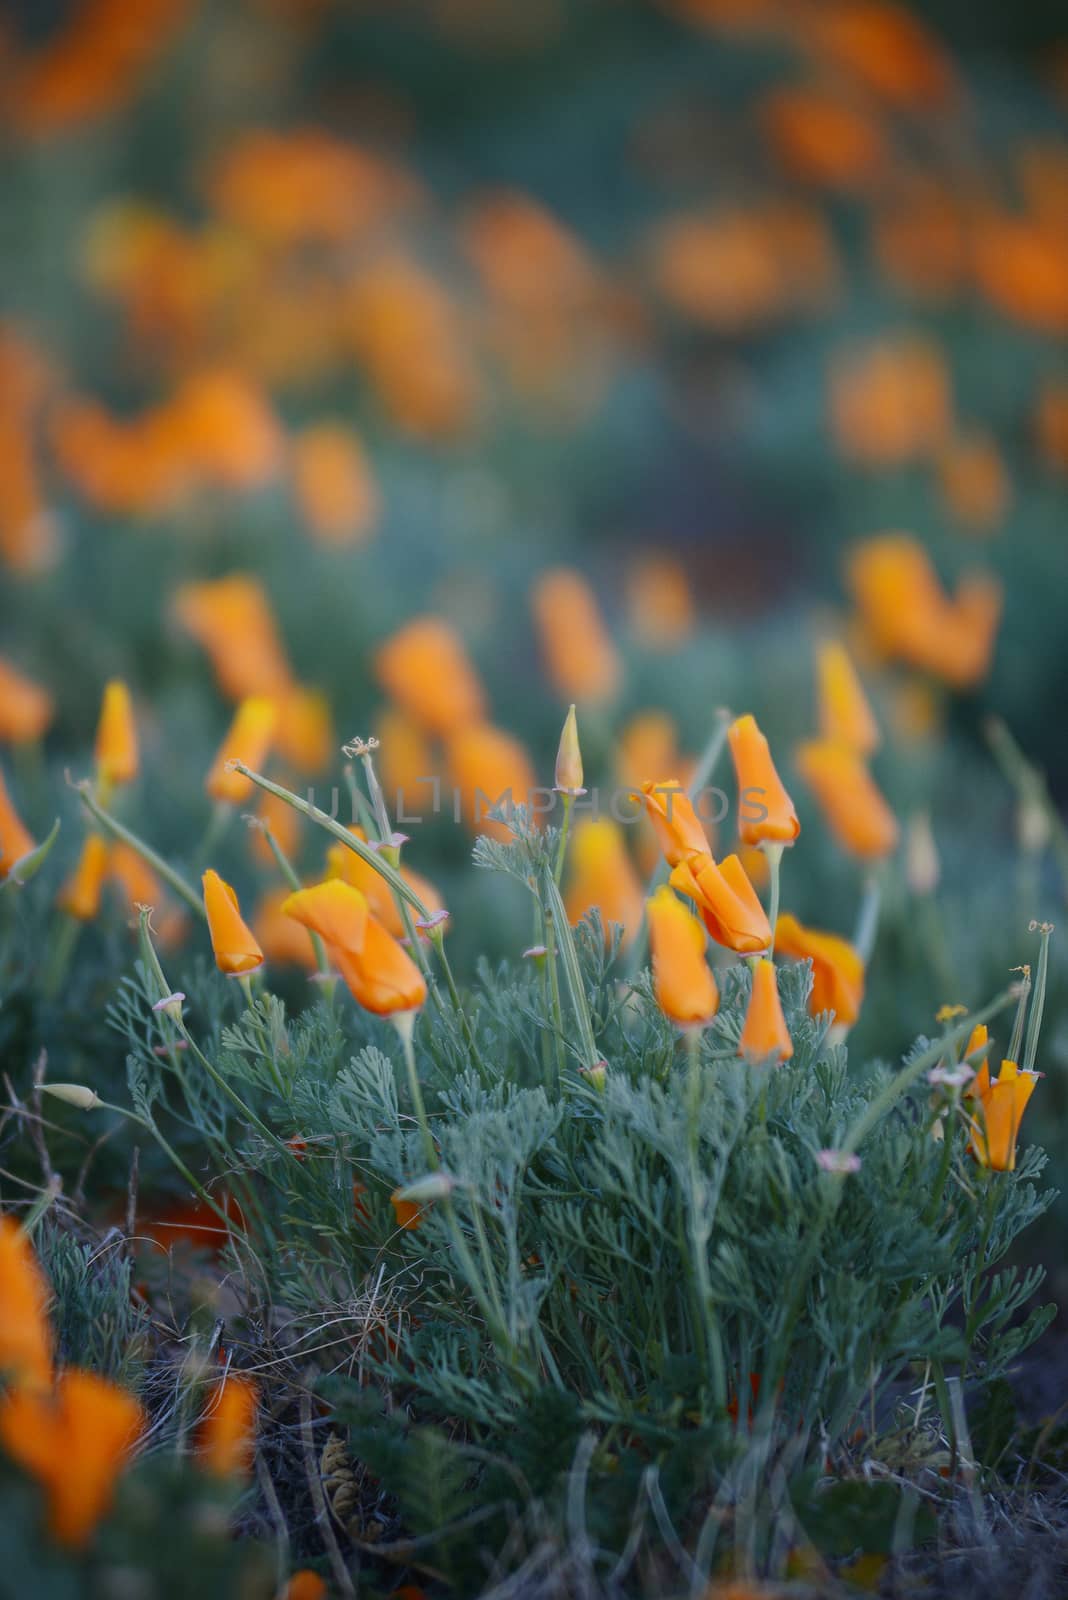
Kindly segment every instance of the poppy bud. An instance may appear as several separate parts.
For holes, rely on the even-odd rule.
[[[705,958],[705,936],[699,923],[667,886],[662,886],[647,903],[655,994],[659,1006],[666,1016],[680,1028],[700,1027],[709,1023],[718,1010],[719,996],[715,980]]]
[[[583,794],[583,764],[577,726],[576,709],[573,703],[569,708],[561,734],[555,766],[555,786],[558,793],[574,796]]]
[[[209,869],[202,876],[204,900],[210,935],[217,966],[227,976],[241,976],[257,969],[263,964],[264,957],[260,946],[242,918],[236,894],[214,869]]]
[[[746,845],[775,844],[792,844],[798,836],[800,827],[793,804],[783,785],[772,760],[768,743],[751,714],[736,719],[727,732],[740,795],[739,838]]]
[[[753,966],[751,995],[738,1048],[739,1056],[757,1059],[773,1056],[782,1061],[793,1055],[793,1045],[785,1020],[779,995],[776,969],[772,961],[766,958],[758,961]]]

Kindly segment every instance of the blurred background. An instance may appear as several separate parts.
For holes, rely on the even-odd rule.
[[[43,832],[69,769],[83,775],[103,682],[118,674],[135,689],[146,760],[130,823],[191,872],[210,816],[202,781],[239,693],[220,670],[212,632],[274,632],[286,682],[319,697],[320,722],[286,739],[272,771],[330,789],[342,736],[378,731],[388,780],[442,758],[391,693],[379,651],[407,620],[429,612],[453,624],[485,687],[488,712],[548,782],[563,712],[577,698],[590,778],[635,781],[640,757],[681,772],[706,743],[718,706],[757,712],[789,776],[791,748],[815,728],[814,640],[829,633],[850,643],[885,735],[875,771],[909,837],[934,840],[887,889],[857,1051],[893,1057],[948,1002],[979,1003],[1031,952],[1026,926],[1063,904],[1055,834],[989,750],[990,717],[1000,717],[1061,804],[1068,793],[1065,481],[1068,470],[1068,30],[1062,6],[817,0],[25,0],[0,23],[3,203],[0,213],[0,653],[53,699],[43,750],[12,737],[19,803]],[[974,672],[942,672],[878,648],[848,575],[856,549],[889,531],[909,535],[950,595],[977,581],[1003,596],[1000,627]],[[443,819],[412,840],[412,864],[441,883],[459,964],[517,950],[519,914],[468,870],[470,838]],[[783,903],[822,927],[852,928],[867,881],[801,802],[805,846],[788,865]],[[575,674],[561,657],[547,573],[563,568],[584,582],[571,631],[603,641],[607,671]],[[1064,1163],[1068,1020],[1051,1001],[1043,1131]],[[87,1051],[86,992],[73,988],[65,1026],[8,1006],[5,1027]],[[229,831],[216,857],[246,894],[262,879],[241,829]],[[255,590],[209,624],[201,584],[236,576]],[[119,963],[130,949],[123,916],[89,935]],[[77,804],[63,798],[65,863],[79,845]],[[318,845],[293,842],[301,870],[312,871]]]

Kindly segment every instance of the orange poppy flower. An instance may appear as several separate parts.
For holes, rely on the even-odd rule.
[[[260,488],[277,477],[285,457],[284,435],[265,395],[249,377],[236,369],[216,368],[199,371],[184,379],[169,405],[183,456],[208,483],[239,492]]]
[[[325,1600],[328,1594],[327,1585],[322,1577],[310,1569],[300,1569],[290,1577],[279,1600]]]
[[[327,850],[328,867],[332,877],[342,879],[365,896],[369,910],[395,938],[403,938],[407,932],[391,888],[383,876],[354,851],[339,842]],[[398,869],[403,879],[418,897],[431,916],[446,909],[438,889],[427,879],[402,863]],[[358,838],[365,840],[364,830],[354,826],[351,830]]]
[[[1015,1171],[1017,1138],[1023,1114],[1041,1074],[1022,1070],[1012,1060],[1003,1060],[998,1078],[991,1082],[988,1072],[981,1083],[978,1075],[971,1085],[971,1097],[979,1103],[972,1118],[969,1146],[976,1160],[982,1165],[998,1171]]]
[[[485,705],[483,689],[458,634],[446,620],[428,615],[409,622],[378,648],[373,662],[381,686],[415,721],[432,733],[447,736],[458,729],[481,720]]]
[[[619,825],[609,818],[583,818],[575,828],[570,845],[570,872],[565,901],[568,918],[573,925],[594,907],[600,908],[606,941],[610,938],[611,924],[622,926],[624,945],[631,941],[641,924],[643,905],[642,886],[626,849],[623,832]]]
[[[881,858],[895,850],[899,833],[897,821],[859,755],[842,744],[824,740],[807,742],[799,748],[796,759],[798,769],[812,791],[823,813],[826,824],[841,846],[850,853],[865,859]]]
[[[446,750],[449,779],[456,793],[465,824],[474,831],[508,843],[512,836],[508,825],[488,817],[487,813],[499,804],[507,806],[529,805],[536,786],[536,779],[530,759],[522,744],[511,735],[486,723],[460,728],[449,739]]]
[[[115,1482],[147,1420],[138,1402],[126,1391],[94,1373],[68,1369],[60,1375],[53,1394],[23,1387],[9,1392],[0,1404],[0,1439],[8,1455],[38,1480],[47,1495],[49,1530],[67,1548],[83,1548],[111,1504]]]
[[[322,422],[304,429],[292,443],[292,463],[295,492],[300,516],[318,542],[335,547],[364,544],[375,529],[380,515],[380,496],[367,458],[356,433],[340,424]]]
[[[61,909],[78,920],[89,921],[97,916],[102,888],[109,861],[109,850],[104,838],[91,833],[85,840],[75,871],[60,890],[57,902]]]
[[[974,231],[975,273],[978,285],[995,309],[1022,325],[1036,331],[1057,336],[1068,332],[1068,274],[1063,231],[1040,218],[992,213],[978,220]]]
[[[386,1016],[418,1009],[426,1000],[426,984],[419,969],[401,945],[373,916],[369,916],[363,946],[358,952],[335,947],[331,951],[339,972],[358,1004],[377,1015]]]
[[[711,937],[722,946],[743,954],[753,954],[767,949],[771,942],[771,931],[767,916],[737,855],[727,856],[718,867],[710,854],[692,854],[673,868],[670,877],[671,885],[693,900]]]
[[[310,972],[316,969],[317,957],[307,930],[285,912],[284,905],[292,893],[287,887],[268,892],[259,900],[252,917],[252,928],[267,961],[272,964],[301,967]]]
[[[1001,613],[1001,586],[983,574],[964,577],[952,601],[944,594],[924,547],[907,535],[887,534],[859,545],[851,555],[847,573],[864,623],[876,647],[886,655],[930,672],[956,688],[968,688],[979,682],[988,670]]]
[[[669,1019],[681,1028],[706,1026],[718,1010],[719,996],[715,980],[704,957],[705,937],[700,925],[667,886],[662,886],[647,902],[655,995],[660,1008]]]
[[[792,844],[799,834],[800,827],[793,804],[783,785],[772,760],[767,740],[751,714],[736,719],[729,728],[728,736],[739,792],[739,839],[747,845],[772,844]]]
[[[0,772],[0,878],[6,877],[19,860],[33,850],[35,841],[19,817],[9,796],[2,772]]]
[[[398,1228],[403,1231],[415,1230],[419,1225],[424,1206],[414,1201],[402,1197],[399,1191],[395,1191],[391,1196],[391,1204],[394,1211]]]
[[[784,1060],[793,1055],[793,1045],[785,1020],[779,995],[776,967],[770,959],[761,959],[754,964],[752,974],[752,987],[743,1030],[739,1041],[738,1055],[759,1060],[771,1056]]]
[[[462,242],[491,298],[511,311],[525,317],[550,309],[579,313],[589,306],[597,285],[596,268],[580,241],[544,208],[522,193],[499,191],[483,197],[463,221]]]
[[[864,994],[864,964],[856,949],[845,938],[803,926],[793,915],[783,914],[778,919],[775,932],[775,948],[778,955],[800,960],[810,960],[812,964],[812,987],[808,1008],[813,1016],[832,1011],[838,1024],[850,1027],[857,1019]]]
[[[49,1285],[39,1265],[28,1236],[13,1215],[0,1215],[0,1374],[14,1386],[48,1390],[52,1381],[53,1342],[48,1307],[51,1293]]]
[[[204,901],[211,941],[217,966],[227,976],[240,976],[258,969],[264,962],[263,952],[241,915],[236,893],[213,868],[202,875]]]
[[[206,780],[207,793],[216,801],[232,805],[240,805],[252,793],[252,781],[240,773],[227,768],[229,762],[237,758],[254,770],[261,770],[269,750],[277,719],[277,709],[274,701],[262,696],[254,696],[242,700],[236,711],[230,727],[220,746]]]
[[[217,1385],[198,1431],[198,1458],[203,1470],[217,1478],[247,1477],[251,1474],[254,1460],[256,1426],[259,1398],[258,1386],[253,1380],[231,1373]]]
[[[222,692],[229,698],[237,701],[251,695],[267,695],[282,700],[292,685],[290,671],[266,593],[258,579],[247,574],[234,574],[221,579],[184,585],[177,590],[173,611],[180,625],[196,639],[209,656]]]
[[[705,856],[710,854],[708,838],[689,797],[677,779],[666,778],[661,781],[648,780],[642,783],[638,797],[643,803],[666,861],[672,868],[693,854]]]
[[[975,1076],[964,1092],[969,1096],[983,1097],[989,1091],[990,1081],[988,1058],[989,1034],[986,1025],[980,1024],[973,1029],[968,1039],[963,1052],[964,1057],[972,1056],[973,1052],[982,1050],[982,1054],[974,1068]]]
[[[361,950],[366,939],[369,917],[368,903],[364,894],[340,877],[334,877],[308,888],[291,893],[283,903],[283,911],[304,927],[318,934],[329,947],[354,952]]]
[[[51,723],[54,715],[54,701],[52,695],[24,675],[10,663],[0,660],[0,739],[15,743],[33,742],[41,738]]]
[[[563,700],[598,705],[614,699],[623,673],[620,658],[608,634],[593,591],[581,574],[561,567],[544,573],[535,584],[532,596],[533,615],[550,680]]]
[[[822,738],[843,743],[860,754],[869,755],[877,749],[881,741],[879,729],[859,678],[846,650],[840,643],[829,641],[820,646],[817,658],[819,725]]]
[[[99,781],[107,788],[132,781],[138,775],[139,759],[137,732],[129,690],[125,683],[119,680],[110,680],[105,686],[95,742],[95,756]]]

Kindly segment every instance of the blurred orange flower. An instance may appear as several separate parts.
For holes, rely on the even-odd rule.
[[[488,724],[481,723],[458,729],[448,740],[446,755],[449,780],[456,792],[463,822],[476,833],[484,833],[502,842],[507,842],[513,837],[507,824],[490,818],[487,813],[499,804],[511,807],[530,804],[536,787],[536,777],[528,754],[520,742],[511,735]]]
[[[952,516],[967,531],[978,534],[990,534],[1004,522],[1011,497],[1011,486],[1004,460],[994,439],[988,434],[976,432],[955,439],[948,445],[938,461],[939,482],[942,496]]]
[[[694,601],[684,567],[674,557],[651,553],[637,559],[627,570],[626,587],[629,620],[638,640],[650,650],[674,650],[692,634],[696,621]]]
[[[895,850],[899,834],[897,821],[871,776],[861,756],[841,743],[822,739],[803,744],[796,754],[797,767],[818,802],[828,827],[842,848],[863,859],[881,858]]]
[[[24,743],[39,740],[51,724],[54,714],[54,700],[52,695],[23,674],[11,663],[0,658],[0,739],[14,743]]]
[[[583,818],[574,829],[569,849],[570,871],[565,901],[568,918],[574,925],[592,908],[600,909],[606,942],[610,938],[611,924],[618,924],[623,930],[623,945],[632,941],[641,924],[643,906],[642,885],[627,852],[622,828],[612,818]]]
[[[16,863],[33,849],[35,841],[21,820],[9,795],[3,776],[0,771],[0,879],[6,878]]]
[[[564,567],[544,572],[533,587],[531,605],[548,676],[555,690],[565,702],[575,701],[581,706],[597,705],[614,699],[620,685],[623,665],[609,636],[592,588],[580,574]]]
[[[237,771],[228,769],[230,760],[239,760],[254,770],[261,770],[270,747],[277,719],[276,703],[263,696],[251,696],[241,701],[206,778],[207,793],[218,802],[234,805],[242,804],[252,792],[252,781]]]
[[[0,1403],[0,1440],[9,1456],[39,1481],[47,1496],[49,1529],[62,1546],[78,1549],[84,1546],[111,1505],[115,1482],[147,1420],[134,1396],[94,1373],[68,1369],[59,1376],[54,1393],[23,1387],[10,1391]]]
[[[456,630],[442,618],[427,616],[413,619],[380,645],[374,656],[375,673],[382,687],[414,720],[431,732],[445,736],[468,724],[478,722],[484,714],[485,704],[483,689]]]
[[[877,120],[858,105],[821,88],[799,85],[772,90],[759,106],[760,117],[769,145],[786,172],[796,180],[837,191],[861,192],[879,178],[888,163],[890,154],[882,127]]]
[[[829,396],[830,427],[837,447],[844,458],[872,468],[894,467],[935,455],[949,440],[953,425],[953,406],[949,375],[942,353],[935,344],[916,336],[894,336],[840,351],[831,364]]]
[[[173,609],[178,622],[207,652],[223,693],[235,701],[256,694],[282,698],[291,687],[291,676],[269,600],[259,579],[248,574],[236,573],[220,579],[181,585],[174,596]]]
[[[102,888],[109,862],[109,849],[104,839],[96,834],[90,834],[85,840],[75,871],[60,890],[57,903],[68,915],[83,921],[93,920],[98,913]]]
[[[251,1473],[254,1460],[256,1425],[259,1398],[258,1387],[252,1379],[230,1373],[216,1386],[198,1431],[198,1457],[203,1470],[217,1478],[248,1477]]]
[[[827,641],[820,646],[817,653],[818,699],[820,736],[827,740],[840,742],[863,755],[870,755],[882,742],[879,729],[857,673],[844,646],[836,641]]]
[[[0,1372],[12,1385],[47,1390],[52,1382],[53,1341],[48,1309],[51,1291],[33,1250],[29,1237],[14,1216],[0,1213]]]
[[[380,495],[367,458],[356,432],[338,423],[320,422],[303,430],[292,442],[292,463],[295,492],[300,516],[314,537],[325,546],[359,545],[366,542],[377,526],[380,513]]]
[[[95,757],[99,783],[106,789],[133,781],[139,770],[139,754],[137,732],[129,689],[122,680],[114,679],[105,684],[95,743]]]

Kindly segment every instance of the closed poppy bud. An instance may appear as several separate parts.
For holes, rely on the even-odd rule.
[[[583,819],[574,831],[570,853],[570,876],[565,902],[568,918],[574,924],[595,907],[600,910],[606,941],[614,923],[623,927],[623,944],[632,940],[641,924],[643,905],[642,887],[626,849],[622,828],[610,818]]]
[[[16,812],[5,785],[2,773],[0,773],[0,879],[7,877],[16,863],[33,850],[34,840]]]
[[[793,1055],[793,1045],[784,1017],[779,995],[776,969],[771,959],[758,960],[753,966],[751,995],[738,1048],[738,1055],[755,1059],[774,1056],[782,1061]]]
[[[868,755],[878,748],[881,741],[879,729],[855,669],[846,650],[840,643],[829,641],[821,646],[818,653],[819,724],[821,737],[843,743],[863,755]]]
[[[274,743],[280,755],[301,773],[308,774],[320,773],[329,763],[336,749],[336,737],[329,703],[321,691],[297,685],[277,700],[278,718],[275,730]]]
[[[95,755],[100,783],[108,788],[132,781],[139,771],[139,759],[137,735],[129,689],[121,680],[110,680],[105,687],[95,745]]]
[[[766,914],[737,855],[728,856],[718,867],[710,854],[692,855],[673,869],[670,878],[671,885],[694,901],[712,938],[718,943],[741,954],[753,954],[767,949],[771,942],[771,928]]]
[[[801,830],[793,804],[779,777],[771,757],[768,743],[751,714],[737,718],[730,728],[728,736],[740,796],[739,835],[741,842],[748,845],[771,844],[792,844]]]
[[[428,615],[412,620],[379,647],[374,658],[375,673],[382,687],[408,713],[432,733],[444,735],[481,720],[485,706],[483,690],[458,634],[446,620]]]
[[[221,744],[206,780],[207,793],[217,801],[237,806],[248,797],[252,789],[251,780],[228,766],[235,759],[256,770],[262,767],[270,746],[277,718],[277,711],[273,701],[263,697],[250,697],[240,702],[230,727]]]
[[[708,838],[688,796],[677,779],[669,778],[658,782],[651,780],[642,783],[639,797],[643,802],[666,861],[672,868],[692,854],[710,855]]]
[[[364,944],[369,920],[368,903],[365,895],[338,876],[313,886],[290,894],[283,903],[283,911],[303,926],[319,935],[328,946],[358,953]]]
[[[487,813],[499,806],[506,812],[519,805],[529,805],[536,786],[535,776],[529,756],[520,742],[511,735],[486,723],[463,727],[450,738],[446,751],[450,780],[459,797],[464,822],[474,831],[508,843],[512,836],[509,825],[490,818]]]
[[[380,515],[380,496],[362,445],[354,432],[339,423],[321,422],[304,429],[293,442],[292,461],[296,499],[303,520],[316,540],[325,545],[337,547],[363,544],[371,536]]]
[[[362,948],[358,952],[334,946],[331,953],[339,972],[356,1001],[366,1009],[379,1016],[389,1016],[418,1009],[426,1000],[426,983],[419,969],[403,947],[373,916],[369,916]]]
[[[583,764],[577,726],[576,709],[573,703],[569,708],[561,734],[555,766],[555,787],[558,792],[575,796],[583,793]]]
[[[37,1479],[46,1493],[49,1529],[56,1540],[69,1549],[83,1548],[110,1507],[116,1481],[146,1421],[143,1410],[132,1394],[92,1372],[68,1369],[60,1375],[53,1395],[22,1388],[10,1392],[0,1404],[0,1439],[7,1454]]]
[[[82,921],[92,920],[98,912],[102,887],[108,864],[109,854],[108,846],[101,836],[92,833],[85,840],[76,870],[60,891],[58,903],[62,910]]]
[[[826,741],[812,741],[801,746],[797,755],[797,766],[816,798],[829,828],[843,849],[863,859],[881,858],[893,852],[899,838],[897,821],[860,757],[842,745]]]
[[[544,574],[535,586],[532,601],[535,621],[549,677],[561,696],[595,705],[614,699],[621,679],[621,664],[617,651],[608,635],[592,589],[577,571],[561,568]]]
[[[662,886],[647,903],[655,994],[658,1005],[669,1019],[681,1028],[701,1027],[710,1022],[718,1009],[719,999],[716,983],[704,956],[705,938],[702,927],[667,886]]]
[[[217,1386],[198,1433],[198,1457],[203,1470],[218,1478],[248,1477],[251,1473],[254,1459],[256,1422],[258,1406],[258,1387],[251,1379],[231,1374]]]
[[[0,1214],[0,1374],[14,1385],[48,1390],[52,1380],[52,1332],[47,1310],[50,1297],[49,1285],[38,1263],[28,1235],[13,1216]]]
[[[970,1150],[980,1164],[998,1171],[1014,1171],[1016,1163],[1016,1143],[1022,1116],[1041,1074],[1022,1070],[1012,1060],[1004,1060],[996,1082],[988,1080],[977,1090],[978,1078],[973,1082],[972,1091],[978,1103],[971,1122]]]
[[[7,662],[0,660],[0,739],[16,744],[39,740],[50,724],[54,714],[54,697]]]
[[[839,936],[805,927],[793,915],[783,914],[778,918],[775,935],[775,953],[799,960],[810,960],[812,964],[812,988],[809,1000],[809,1011],[814,1016],[833,1011],[837,1024],[850,1027],[857,1019],[864,994],[864,963],[853,945]]]
[[[213,869],[209,869],[202,876],[204,900],[210,935],[217,966],[227,976],[240,976],[258,969],[264,962],[263,952],[241,915],[235,891]]]

